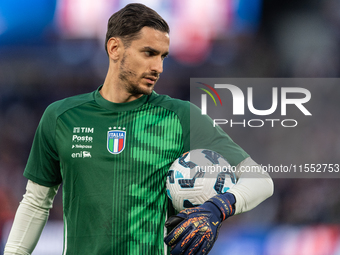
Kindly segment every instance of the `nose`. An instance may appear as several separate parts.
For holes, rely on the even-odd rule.
[[[163,72],[163,59],[161,58],[155,58],[153,62],[152,61],[151,71],[153,72],[157,72],[159,74]]]

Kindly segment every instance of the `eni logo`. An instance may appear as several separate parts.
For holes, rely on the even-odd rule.
[[[202,115],[206,115],[207,113],[207,95],[208,94],[211,97],[215,105],[216,106],[217,106],[217,102],[216,102],[215,98],[212,93],[208,90],[207,89],[198,87],[200,89],[207,93],[205,94],[201,94],[201,109]],[[211,86],[207,84],[200,82],[196,82],[203,85],[211,90],[217,97],[222,107],[222,102],[220,97],[216,90]]]

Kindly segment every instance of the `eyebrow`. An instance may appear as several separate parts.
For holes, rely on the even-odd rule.
[[[142,49],[145,50],[153,52],[155,54],[160,54],[160,51],[157,50],[151,47],[147,46]],[[165,57],[168,56],[169,52],[164,52],[166,53],[163,54],[161,55]]]

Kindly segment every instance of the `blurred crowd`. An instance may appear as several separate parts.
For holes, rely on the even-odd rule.
[[[245,32],[214,40],[212,50],[206,58],[197,63],[182,63],[170,56],[164,63],[164,72],[156,87],[156,92],[185,100],[190,100],[189,82],[191,77],[310,77],[335,78],[340,76],[340,3],[336,0],[324,0],[322,1],[286,1],[264,1],[261,24],[257,32]],[[0,53],[0,230],[5,221],[13,219],[17,207],[25,191],[26,179],[22,176],[36,128],[44,110],[53,101],[81,93],[91,92],[103,83],[108,65],[108,60],[101,41],[93,40],[62,40],[45,45],[28,45],[0,46]],[[233,130],[230,136],[260,163],[287,163],[291,160],[307,163],[310,158],[319,163],[339,163],[340,147],[340,140],[338,131],[340,127],[338,95],[340,97],[340,88],[335,86],[319,90],[323,99],[318,101],[314,108],[324,112],[324,119],[311,127],[306,127],[305,131],[291,138],[289,132],[272,134],[250,129]],[[298,224],[339,223],[340,205],[339,178],[318,179],[312,178],[290,179],[274,179],[275,187],[274,196],[252,212],[237,216],[240,222],[261,222],[269,224]],[[50,214],[50,219],[62,220],[62,199],[59,191]],[[310,144],[308,152],[302,144]]]

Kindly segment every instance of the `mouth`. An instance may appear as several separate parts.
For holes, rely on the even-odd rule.
[[[158,79],[157,77],[151,76],[147,76],[143,77],[147,82],[149,84],[154,85]]]

